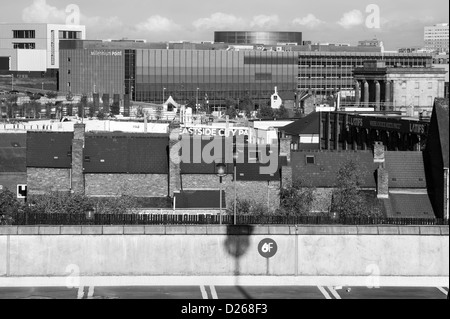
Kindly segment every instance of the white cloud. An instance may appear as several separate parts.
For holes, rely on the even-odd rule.
[[[30,6],[24,8],[22,12],[22,18],[24,22],[29,23],[65,23],[66,14],[64,9],[59,9],[55,7],[48,5],[45,0],[34,0]]]
[[[221,30],[229,28],[235,28],[237,29],[246,25],[245,21],[241,18],[237,17],[236,16],[218,12],[213,14],[208,18],[202,18],[197,20],[193,22],[193,26],[198,30],[209,29]]]
[[[173,21],[165,17],[163,17],[158,15],[154,15],[150,17],[147,20],[136,25],[136,29],[141,32],[166,32],[180,30],[181,28],[180,26]]]
[[[293,20],[293,24],[295,25],[299,25],[304,26],[311,29],[315,28],[324,23],[323,21],[319,19],[314,15],[310,13],[306,17],[302,18],[297,18]]]
[[[359,10],[352,10],[352,11],[345,13],[342,17],[338,22],[338,24],[345,28],[351,28],[363,24],[365,19],[363,13]]]
[[[279,21],[279,17],[276,15],[267,16],[265,15],[259,15],[254,17],[251,23],[251,27],[264,28],[270,28],[275,26],[278,25]]]

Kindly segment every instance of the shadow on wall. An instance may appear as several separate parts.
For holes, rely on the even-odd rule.
[[[224,244],[225,248],[229,255],[233,257],[235,261],[235,265],[234,274],[236,277],[236,286],[238,290],[242,295],[246,299],[254,299],[239,285],[240,267],[240,260],[247,252],[249,248],[250,244],[250,237],[253,233],[254,226],[248,225],[228,225],[227,228],[227,238]]]

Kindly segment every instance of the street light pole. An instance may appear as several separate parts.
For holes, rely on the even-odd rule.
[[[199,102],[198,103],[199,97],[199,88],[197,88],[196,95],[196,110],[197,110]]]
[[[220,221],[220,225],[222,225],[222,187],[223,177],[227,176],[226,175],[226,165],[222,163],[218,163],[216,167],[217,167],[217,175],[220,179],[220,216],[219,214]]]
[[[163,88],[163,100],[162,104],[166,103],[165,102],[165,92],[166,88]]]

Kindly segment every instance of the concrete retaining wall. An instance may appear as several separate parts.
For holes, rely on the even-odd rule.
[[[427,227],[336,227],[332,226],[308,227],[267,226],[255,227],[197,226],[131,226],[49,227],[0,227],[0,276],[67,276],[74,265],[80,269],[80,274],[86,276],[111,276],[116,275],[137,276],[168,275],[221,276],[234,275],[319,276],[367,276],[373,274],[384,276],[422,276],[449,277],[449,248],[448,227],[431,226]],[[271,238],[277,242],[279,252],[268,261],[258,253],[258,245],[264,238]]]

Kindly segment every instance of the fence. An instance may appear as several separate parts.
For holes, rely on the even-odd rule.
[[[8,221],[4,220],[2,224],[17,225],[27,225],[31,226],[40,225],[50,225],[54,226],[67,225],[216,225],[220,224],[229,225],[235,224],[233,215],[224,215],[221,217],[217,215],[161,215],[139,214],[96,214],[90,218],[85,214],[58,214],[21,213],[12,215]],[[449,225],[449,221],[441,219],[401,218],[336,218],[325,216],[254,216],[242,215],[236,217],[236,224],[241,225],[403,225],[407,226],[412,225],[422,226],[427,225]]]

